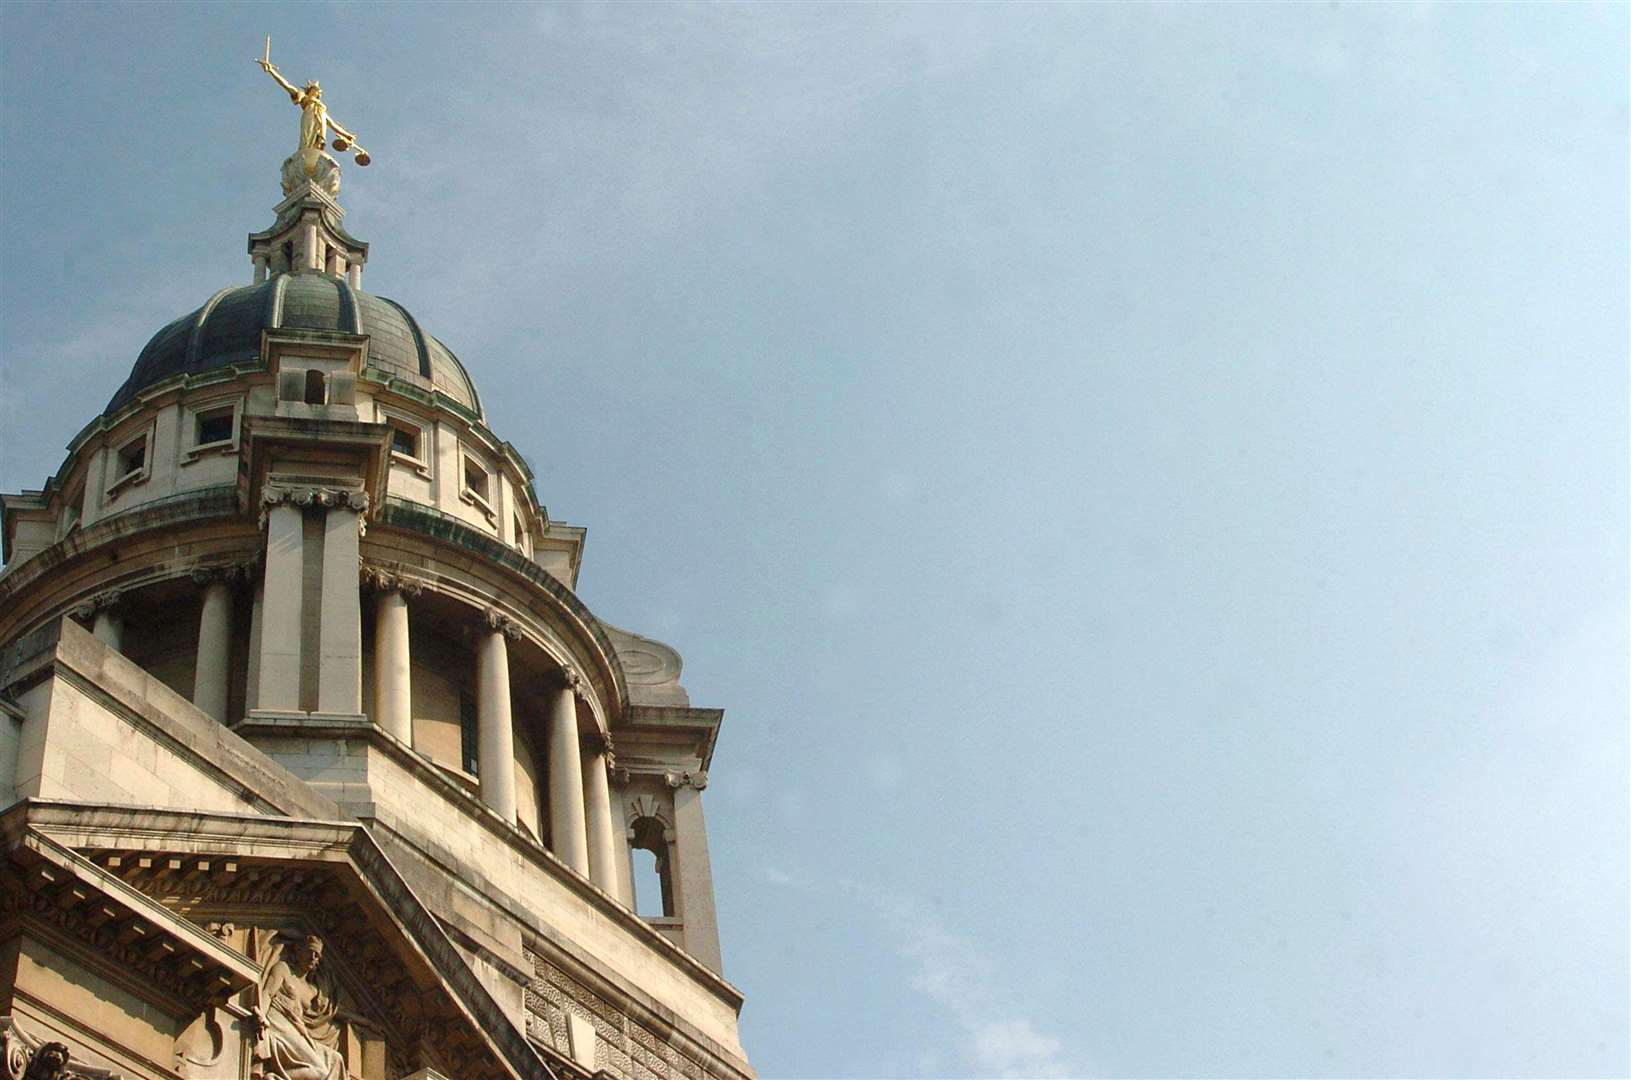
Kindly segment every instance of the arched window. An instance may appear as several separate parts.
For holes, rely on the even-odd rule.
[[[326,390],[324,373],[316,369],[308,369],[305,376],[304,402],[309,405],[324,405],[326,401]]]
[[[630,828],[630,841],[634,872],[635,911],[642,917],[673,917],[676,913],[669,839],[666,828],[660,819],[648,816],[637,819]]]

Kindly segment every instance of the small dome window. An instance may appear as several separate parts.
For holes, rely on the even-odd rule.
[[[304,396],[304,403],[308,405],[326,405],[327,393],[325,374],[319,369],[308,369],[305,375]]]

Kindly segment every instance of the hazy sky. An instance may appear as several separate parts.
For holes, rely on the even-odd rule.
[[[152,331],[250,273],[243,237],[268,225],[299,114],[251,63],[266,32],[288,77],[316,79],[376,162],[345,173],[346,228],[371,244],[367,289],[400,300],[467,362],[498,432],[530,457],[552,516],[590,528],[580,594],[598,614],[678,646],[694,703],[727,709],[707,802],[727,975],[745,990],[744,1041],[763,1077],[1030,1076],[1623,1076],[1628,1074],[1628,318],[1626,6],[1394,5],[100,6],[0,4],[0,489],[38,488],[117,387]]]

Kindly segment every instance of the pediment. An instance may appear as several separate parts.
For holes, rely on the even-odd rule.
[[[432,915],[419,904],[361,825],[25,803],[0,818],[9,857],[0,871],[0,887],[46,931],[75,938],[86,964],[124,977],[174,1015],[191,1008],[196,1014],[175,1039],[173,1070],[183,1077],[301,1080],[395,1080],[412,1075],[439,1075],[469,1080],[560,1080],[492,998]]]

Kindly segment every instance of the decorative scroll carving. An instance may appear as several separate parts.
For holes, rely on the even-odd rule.
[[[75,1063],[67,1046],[61,1042],[41,1040],[22,1031],[9,1015],[0,1018],[0,1040],[3,1044],[3,1064],[5,1080],[120,1080],[122,1074],[111,1070]]]
[[[704,770],[690,771],[676,771],[670,770],[663,774],[664,781],[670,788],[677,789],[684,787],[690,787],[701,792],[706,788],[708,781],[708,775]]]
[[[485,613],[485,620],[488,627],[492,630],[500,632],[512,640],[518,640],[521,636],[521,627],[513,618],[495,608],[488,608]]]

